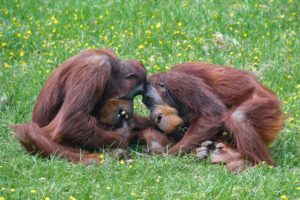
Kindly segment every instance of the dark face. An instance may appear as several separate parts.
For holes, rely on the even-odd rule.
[[[178,108],[175,98],[173,96],[168,90],[161,75],[162,74],[155,74],[148,78],[147,82],[144,87],[143,102],[150,110],[150,118],[163,132],[168,133],[180,132],[184,126],[184,122],[180,116],[179,117]]]
[[[143,102],[150,110],[156,105],[167,105],[176,108],[177,106],[172,95],[166,86],[165,80],[164,78],[167,73],[158,73],[160,74],[155,74],[151,76],[147,79],[147,82],[144,87]]]
[[[144,88],[144,84],[146,80],[146,71],[144,67],[140,62],[133,60],[122,60],[114,58],[115,59],[111,59],[111,64],[112,68],[111,77],[108,83],[108,87],[107,91],[108,95],[106,98],[108,103],[102,106],[103,109],[106,109],[105,106],[110,105],[113,111],[107,113],[110,117],[107,118],[106,121],[107,124],[114,124],[119,123],[123,118],[121,117],[126,117],[131,118],[133,115],[133,101],[134,97],[138,95],[143,93]],[[124,111],[124,116],[122,116],[122,111]],[[108,118],[112,121],[107,121]],[[100,114],[101,118],[103,116]]]
[[[113,63],[112,74],[111,73],[112,78],[110,82],[111,87],[111,98],[113,98],[131,100],[136,96],[143,93],[144,85],[146,81],[146,71],[144,67],[140,62],[133,60],[118,60]]]

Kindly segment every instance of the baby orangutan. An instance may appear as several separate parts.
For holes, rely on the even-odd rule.
[[[126,157],[128,153],[125,148],[128,146],[131,140],[134,136],[133,127],[133,122],[132,117],[134,116],[129,113],[133,113],[133,103],[127,100],[121,99],[109,99],[100,111],[100,116],[98,119],[99,122],[105,131],[114,131],[119,130],[116,132],[120,132],[124,138],[124,145],[121,147],[112,149],[114,155],[120,158]]]
[[[126,146],[133,141],[138,141],[138,143],[146,146],[149,153],[163,153],[167,146],[174,142],[172,139],[161,133],[151,121],[147,118],[139,116],[133,115],[133,116],[128,114],[133,112],[132,103],[130,103],[126,100],[118,99],[109,99],[105,104],[100,112],[100,118],[98,118],[101,125],[105,130],[110,131],[114,131],[117,129],[121,131],[122,135],[126,137]],[[165,116],[163,121],[160,121],[162,118],[156,120],[156,123],[165,127],[162,127],[169,131],[165,133],[172,133],[172,137],[174,137],[176,133],[182,126],[182,120],[178,116],[176,110],[172,108],[168,108],[158,107],[158,109],[164,109],[164,111],[167,115]],[[127,152],[124,148],[118,148],[113,150],[117,156],[121,157],[126,156]]]
[[[115,128],[119,126],[121,122],[122,124],[127,123],[127,120],[133,116],[129,116],[129,113],[133,113],[132,102],[131,104],[128,100],[118,99],[109,99],[100,111],[100,116],[98,119],[100,123],[108,127],[109,128]]]

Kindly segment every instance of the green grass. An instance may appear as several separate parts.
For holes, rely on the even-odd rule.
[[[73,199],[169,199],[300,199],[300,155],[299,151],[300,113],[300,4],[298,0],[282,1],[243,1],[239,0],[229,1],[179,1],[170,0],[144,1],[140,0],[128,1],[57,1],[1,0],[0,5],[0,145],[0,199]],[[193,156],[173,157],[148,156],[133,152],[133,162],[120,162],[115,158],[107,155],[103,165],[88,168],[55,158],[49,160],[31,156],[25,152],[11,135],[7,127],[13,124],[29,121],[36,98],[45,81],[54,69],[68,57],[88,48],[99,48],[101,47],[111,48],[123,58],[133,58],[143,61],[149,74],[167,70],[174,64],[189,61],[206,61],[233,66],[251,71],[266,85],[276,92],[282,101],[283,109],[287,114],[286,125],[276,141],[271,147],[271,154],[279,166],[275,168],[260,166],[250,169],[246,173],[237,175],[226,172],[225,167],[197,161]],[[146,113],[145,109],[138,100],[135,109],[140,113]]]

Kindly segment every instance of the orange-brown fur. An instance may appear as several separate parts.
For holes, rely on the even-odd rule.
[[[170,149],[170,153],[188,152],[200,145],[203,141],[210,140],[217,141],[221,136],[224,131],[228,131],[232,139],[228,147],[234,149],[240,154],[242,159],[248,161],[250,165],[254,165],[264,161],[271,165],[275,165],[268,152],[268,144],[274,140],[284,124],[284,116],[280,109],[280,103],[275,94],[257,81],[250,73],[240,70],[228,67],[205,63],[185,63],[174,66],[170,72],[154,74],[148,78],[147,85],[150,89],[144,93],[145,102],[150,99],[159,102],[152,105],[148,103],[152,110],[158,105],[164,104],[178,110],[179,115],[189,127],[183,138]],[[156,92],[153,94],[153,87]]]
[[[150,127],[137,132],[137,138],[139,142],[139,144],[141,144],[145,145],[149,153],[163,153],[169,145],[173,144],[173,141],[167,137],[162,133],[154,127]]]
[[[117,99],[109,99],[104,105],[102,109],[100,111],[99,119],[98,119],[100,123],[102,123],[106,125],[110,125],[112,126],[115,124],[111,123],[114,121],[113,117],[118,115],[118,112],[121,110],[125,111],[128,113],[133,109],[132,107],[132,103],[127,100]]]
[[[121,60],[111,51],[107,49],[94,49],[82,52],[68,59],[54,71],[45,84],[37,100],[32,116],[32,122],[15,126],[13,128],[16,136],[24,147],[32,154],[40,153],[46,157],[53,155],[61,155],[67,159],[74,162],[86,162],[90,163],[90,159],[99,162],[97,155],[89,152],[101,147],[109,146],[116,147],[125,147],[129,144],[128,133],[128,127],[111,130],[104,130],[103,126],[98,119],[103,119],[100,111],[107,100],[117,98],[128,95],[139,85],[143,84],[146,78],[146,70],[139,62],[132,60]],[[109,122],[107,117],[104,122]]]
[[[179,132],[183,125],[183,121],[178,115],[178,114],[177,110],[169,106],[157,105],[153,111],[152,110],[151,115],[150,117],[152,121],[156,121],[157,126],[167,134]],[[157,121],[157,117],[159,117],[159,114],[161,114],[163,115],[161,120],[158,124]]]
[[[217,149],[212,152],[211,157],[211,162],[214,163],[225,163],[228,171],[239,172],[243,171],[252,163],[248,163],[238,151],[238,150],[222,143],[219,143],[215,145]]]

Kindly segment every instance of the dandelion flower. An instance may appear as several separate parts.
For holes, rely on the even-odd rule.
[[[69,199],[72,200],[76,200],[76,198],[72,196],[71,195]]]
[[[26,67],[26,65],[25,61],[22,60],[18,63],[20,63],[20,65],[24,67],[25,65]]]
[[[0,195],[0,200],[5,200],[5,198],[1,196]]]
[[[161,27],[161,23],[158,23],[154,26],[158,29]]]
[[[288,197],[285,195],[281,195],[280,198],[282,200],[288,200]]]
[[[98,155],[100,159],[104,159],[104,155],[102,154],[100,154]]]
[[[4,65],[4,68],[10,68],[12,66],[7,63],[4,63],[3,67]]]
[[[35,194],[36,192],[36,190],[32,189],[31,188],[31,193]]]

